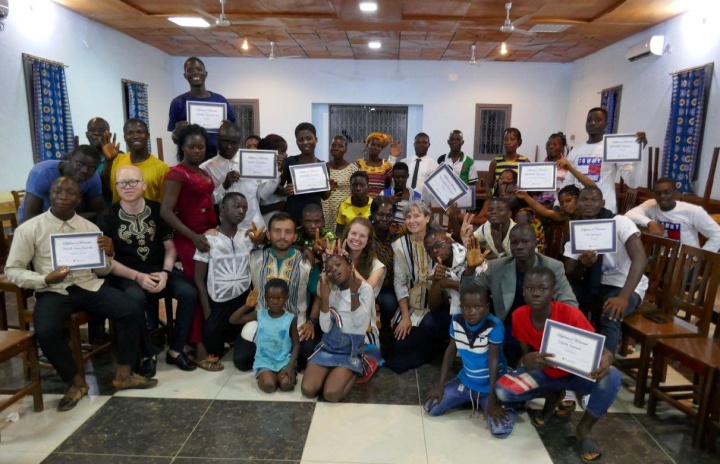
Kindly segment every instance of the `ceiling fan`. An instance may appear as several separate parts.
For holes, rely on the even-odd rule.
[[[193,10],[209,19],[211,22],[211,27],[215,27],[217,26],[222,27],[226,27],[231,25],[236,24],[228,19],[225,13],[225,8],[226,0],[219,0],[221,6],[221,10],[220,15],[216,17],[202,10],[195,8]]]
[[[301,55],[285,56],[276,56],[275,51],[276,44],[274,41],[270,41],[270,52],[267,56],[268,61],[269,60],[284,59],[301,58],[305,58],[306,56]]]
[[[529,19],[533,16],[533,14],[529,14],[520,18],[515,21],[511,21],[510,16],[510,11],[512,7],[512,2],[505,3],[506,14],[506,18],[502,26],[498,27],[501,32],[509,34],[516,33],[527,35],[534,35],[530,31],[519,29],[516,27]],[[483,26],[478,29],[482,29],[497,30],[496,26]]]

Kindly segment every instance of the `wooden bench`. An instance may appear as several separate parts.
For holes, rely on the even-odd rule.
[[[5,395],[12,395],[8,399],[0,403],[0,411],[2,411],[11,405],[23,398],[25,395],[32,394],[34,402],[34,411],[39,412],[44,410],[42,394],[37,347],[33,332],[12,330],[13,331],[0,331],[0,363],[4,362],[16,356],[25,353],[29,363],[31,374],[30,380],[21,387],[17,388],[0,388],[0,394]]]

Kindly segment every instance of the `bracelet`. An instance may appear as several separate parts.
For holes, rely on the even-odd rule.
[[[171,274],[172,271],[170,270],[162,269],[161,273],[162,272],[163,272],[167,274]]]
[[[359,291],[357,292],[352,292],[351,290],[351,294],[350,292],[351,297],[358,297],[360,296],[360,292]]]
[[[317,318],[313,318],[311,317],[306,320],[315,326],[317,326],[319,319]]]

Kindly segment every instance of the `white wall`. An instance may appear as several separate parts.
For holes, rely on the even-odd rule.
[[[66,75],[74,129],[82,144],[86,142],[85,135],[87,120],[99,115],[109,121],[112,130],[122,139],[123,110],[122,105],[121,78],[136,80],[148,84],[150,97],[149,108],[152,143],[155,150],[155,137],[163,136],[166,159],[174,160],[174,146],[166,130],[169,102],[174,96],[172,86],[172,59],[166,54],[106,27],[86,19],[47,1],[29,0],[11,0],[9,16],[5,22],[5,30],[0,33],[0,81],[4,90],[0,93],[0,159],[3,167],[0,171],[0,190],[22,189],[33,163],[31,139],[21,55],[27,53],[67,64]],[[28,9],[30,4],[40,4],[33,12]]]
[[[349,103],[354,104],[397,104],[422,106],[422,114],[419,120],[423,129],[431,138],[430,154],[437,156],[447,152],[447,139],[450,130],[459,129],[464,132],[468,152],[473,151],[475,103],[512,103],[512,124],[522,131],[524,143],[519,152],[533,157],[536,145],[544,146],[548,135],[562,128],[566,119],[566,91],[570,84],[571,65],[528,63],[502,63],[490,62],[472,66],[465,62],[330,60],[286,60],[205,58],[208,73],[207,88],[230,98],[260,99],[260,126],[262,134],[277,133],[288,139],[291,154],[298,152],[294,145],[294,128],[300,122],[313,120],[313,104]],[[188,86],[181,73],[184,58],[174,58],[175,93],[187,92]],[[319,144],[318,157],[327,157],[329,141],[326,133]],[[323,120],[316,107],[315,117]],[[482,169],[487,167],[487,162],[478,164]]]
[[[584,125],[587,110],[600,104],[599,90],[621,84],[623,85],[618,133],[631,133],[641,130],[646,132],[651,146],[663,148],[671,101],[672,73],[686,68],[700,66],[710,62],[716,62],[711,87],[698,180],[694,185],[696,195],[703,195],[709,171],[713,148],[720,145],[720,133],[717,129],[720,118],[720,93],[719,78],[720,68],[717,63],[720,53],[720,2],[704,2],[704,10],[699,8],[659,25],[645,32],[622,41],[574,63],[568,103],[567,126],[570,134],[576,137],[574,145],[586,140]],[[627,47],[653,35],[664,34],[671,51],[660,57],[650,57],[634,62],[626,61],[625,52]],[[716,199],[720,198],[720,182],[714,182],[712,197]],[[645,186],[647,169],[645,165],[641,185]]]

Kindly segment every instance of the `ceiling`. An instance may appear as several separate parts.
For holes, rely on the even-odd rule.
[[[685,12],[688,2],[684,0],[512,0],[511,20],[528,17],[515,28],[527,30],[538,24],[565,24],[571,27],[560,33],[504,33],[499,30],[505,19],[505,0],[377,0],[378,11],[364,14],[358,7],[359,0],[226,0],[226,14],[232,25],[205,29],[180,27],[167,20],[168,16],[204,16],[210,20],[220,14],[220,0],[54,0],[60,5],[174,56],[269,57],[271,40],[276,43],[275,56],[320,59],[469,60],[471,45],[476,45],[477,60],[532,62],[571,62]],[[380,50],[370,50],[366,44],[371,40],[378,40],[383,44]],[[507,44],[508,54],[499,54],[502,41]],[[244,38],[250,43],[247,51],[240,49]]]

